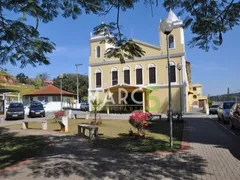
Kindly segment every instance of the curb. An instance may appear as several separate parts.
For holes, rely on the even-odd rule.
[[[27,159],[23,161],[9,167],[3,168],[5,169],[0,170],[0,175],[4,173],[9,172],[19,167],[24,166],[32,162],[32,160],[28,159]]]

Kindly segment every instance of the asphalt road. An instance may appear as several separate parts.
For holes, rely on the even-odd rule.
[[[22,122],[23,121],[34,121],[38,122],[39,121],[48,120],[54,118],[54,114],[49,112],[46,112],[46,116],[45,117],[41,117],[31,118],[26,115],[25,116],[24,120],[9,120],[5,120],[5,116],[4,115],[0,115],[0,127],[2,126],[6,126],[14,124],[21,124]]]
[[[229,125],[229,123],[224,124],[220,121],[218,121],[217,115],[209,115],[209,118],[215,122],[217,126],[218,126],[226,130],[226,131],[240,140],[240,129],[236,129],[235,127],[235,129],[231,129]]]

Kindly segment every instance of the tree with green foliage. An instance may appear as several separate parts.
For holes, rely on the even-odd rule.
[[[77,94],[77,75],[75,74],[65,74],[63,75],[62,84],[62,88],[67,91],[72,93]],[[81,100],[83,96],[88,96],[88,76],[84,75],[78,75],[79,89],[79,96]],[[60,78],[58,77],[54,79],[53,78],[53,82],[56,87],[60,88]]]
[[[16,78],[20,84],[21,83],[27,84],[27,81],[29,77],[27,76],[23,73],[19,73],[16,77]]]
[[[35,88],[38,89],[42,86],[42,81],[40,77],[36,77],[34,83]]]
[[[118,57],[122,63],[125,58],[141,57],[144,53],[140,47],[129,39],[122,35],[120,23],[120,16],[122,11],[135,8],[136,4],[143,3],[150,5],[152,12],[154,5],[158,6],[160,1],[167,10],[171,8],[179,11],[178,15],[182,15],[186,16],[184,23],[185,28],[190,27],[191,31],[194,36],[190,43],[191,46],[196,46],[207,51],[212,47],[215,49],[223,43],[223,34],[233,29],[234,27],[239,25],[240,17],[240,0],[224,0],[220,1],[216,0],[166,0],[162,1],[158,0],[84,0],[80,1],[72,0],[53,0],[51,1],[47,0],[37,1],[23,0],[19,1],[13,0],[2,0],[0,3],[0,55],[1,53],[0,66],[9,62],[13,65],[17,65],[17,61],[23,69],[28,64],[35,66],[44,64],[48,65],[50,62],[46,55],[53,52],[55,44],[46,37],[42,37],[38,30],[39,22],[47,23],[54,20],[60,14],[66,18],[70,17],[74,19],[83,14],[107,15],[112,10],[116,10],[116,21],[104,25],[100,25],[95,28],[95,33],[109,30],[113,36],[110,40],[117,46],[113,49],[110,49],[107,55]],[[27,18],[36,18],[35,26],[27,24]],[[11,18],[14,16],[8,16],[6,12],[15,13],[19,18]]]

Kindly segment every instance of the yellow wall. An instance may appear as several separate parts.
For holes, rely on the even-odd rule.
[[[167,113],[169,105],[168,104],[168,88],[160,88],[151,92],[149,98],[149,102],[150,112],[156,112],[163,113]],[[171,89],[172,95],[172,108],[174,112],[180,112],[180,89],[177,87],[175,87]]]
[[[108,65],[98,66],[91,67],[91,78],[92,76],[91,86],[92,88],[96,88],[96,80],[95,71],[99,69],[101,70],[102,74],[102,88],[106,88],[110,86],[112,86],[111,71],[112,68],[117,67],[118,69],[118,84],[123,84],[124,82],[124,76],[123,67],[125,66],[129,66],[130,68],[130,82],[132,85],[136,85],[136,83],[135,79],[136,75],[135,66],[140,64],[142,66],[143,76],[143,85],[148,85],[149,83],[148,73],[149,73],[148,69],[148,65],[153,62],[156,66],[156,70],[157,72],[156,76],[157,84],[161,85],[162,84],[167,84],[168,82],[167,61],[167,59],[156,59],[158,60],[144,61],[134,61],[124,64],[112,64]],[[179,58],[171,58],[171,61],[175,62],[176,65],[181,62],[181,57],[177,57]],[[179,79],[179,73],[176,67],[176,80],[178,83]]]
[[[108,88],[112,86],[111,69],[116,67],[118,70],[118,84],[124,84],[124,77],[123,66],[130,66],[130,85],[136,86],[135,76],[136,77],[135,65],[142,65],[143,75],[143,86],[149,86],[149,77],[148,66],[150,63],[154,63],[156,67],[156,81],[157,88],[154,88],[155,90],[146,95],[146,106],[155,107],[154,102],[150,97],[155,97],[159,100],[159,105],[155,109],[151,109],[150,112],[166,113],[168,109],[168,79],[167,62],[167,58],[163,59],[150,59],[154,56],[167,56],[166,43],[166,37],[163,33],[159,32],[161,48],[152,47],[146,44],[139,42],[135,42],[147,53],[141,58],[151,58],[148,60],[133,60],[124,64],[120,64],[119,59],[113,59],[115,58],[108,59],[103,56],[105,51],[106,44],[101,44],[100,41],[96,42],[90,42],[91,53],[89,59],[89,63],[91,68],[89,74],[91,78],[90,90],[96,90],[96,80],[95,71],[100,69],[102,73],[102,85],[101,90]],[[181,42],[181,28],[177,28],[172,31],[172,35],[174,35],[175,48],[170,49],[170,53],[175,55],[181,53],[185,53],[184,46]],[[172,98],[173,110],[179,112],[180,110],[180,102],[179,87],[172,87]],[[175,63],[176,71],[176,85],[179,81],[179,72],[177,69],[177,64],[182,62],[182,56],[180,55],[177,57],[171,58],[169,59]],[[95,58],[95,48],[99,45],[101,48],[101,58]],[[103,100],[105,96],[104,92],[99,92],[99,97]],[[116,60],[116,63],[112,64],[106,64],[107,62]],[[102,63],[106,63],[101,65],[95,65],[91,63]],[[189,106],[187,102],[187,109],[189,109]],[[186,101],[186,99],[182,99],[182,101]],[[93,96],[96,93],[92,92]],[[189,90],[186,88],[186,92]],[[114,96],[114,99],[118,98]],[[150,100],[148,101],[149,96]]]
[[[167,113],[168,109],[168,88],[164,87],[166,88],[155,88],[153,89],[155,90],[151,91],[146,90],[146,104],[145,106],[147,111],[154,113]],[[180,112],[180,91],[179,87],[172,87],[172,91],[171,89],[172,95],[172,108],[174,112]],[[106,92],[93,92],[90,94],[97,96],[100,101],[100,102],[104,102],[104,99],[106,98],[107,94]],[[113,98],[116,105],[119,103],[118,100],[118,93],[113,93]],[[184,99],[182,99],[182,109],[184,108],[183,106],[184,102],[183,104]],[[109,102],[110,106],[113,103]],[[104,103],[102,104],[104,107]]]
[[[177,28],[172,31],[170,35],[173,35],[174,37],[175,46],[174,48],[170,48],[169,50],[170,54],[174,54],[184,52],[184,46],[185,45],[181,44],[181,31],[180,33],[181,29],[179,28]],[[160,33],[160,38],[161,48],[162,54],[167,54],[166,41],[166,35],[161,32]]]

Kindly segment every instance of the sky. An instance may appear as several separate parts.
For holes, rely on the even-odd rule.
[[[107,16],[87,15],[79,16],[77,20],[73,20],[70,18],[66,19],[60,16],[53,21],[47,24],[39,23],[39,31],[41,36],[47,37],[56,44],[56,49],[52,54],[48,54],[51,64],[47,66],[45,65],[34,67],[28,65],[22,69],[16,66],[9,64],[3,67],[8,69],[10,74],[15,75],[22,72],[28,76],[33,78],[37,76],[38,74],[47,72],[51,79],[56,78],[61,73],[76,73],[76,64],[82,63],[78,70],[80,74],[88,75],[88,59],[90,50],[89,45],[90,32],[92,32],[94,27],[98,25],[102,22],[109,22],[116,21],[116,12],[112,11]],[[217,50],[212,49],[208,52],[203,51],[197,47],[191,48],[186,45],[187,60],[191,62],[192,80],[195,83],[201,83],[203,86],[203,95],[219,95],[227,92],[227,88],[229,87],[231,92],[233,92],[240,88],[240,86],[236,80],[240,75],[239,66],[240,68],[240,60],[239,56],[240,46],[238,43],[240,42],[240,27],[236,27],[232,30],[223,35],[223,45]],[[159,45],[159,36],[158,27],[160,19],[164,19],[167,15],[167,13],[163,7],[159,6],[153,8],[153,17],[152,15],[150,7],[140,3],[139,2],[134,9],[121,12],[120,21],[124,35],[139,40],[156,45]],[[186,44],[193,36],[188,28],[185,31],[185,40]],[[27,23],[34,25],[36,20],[29,18]],[[21,15],[10,15],[15,17],[20,16]]]

